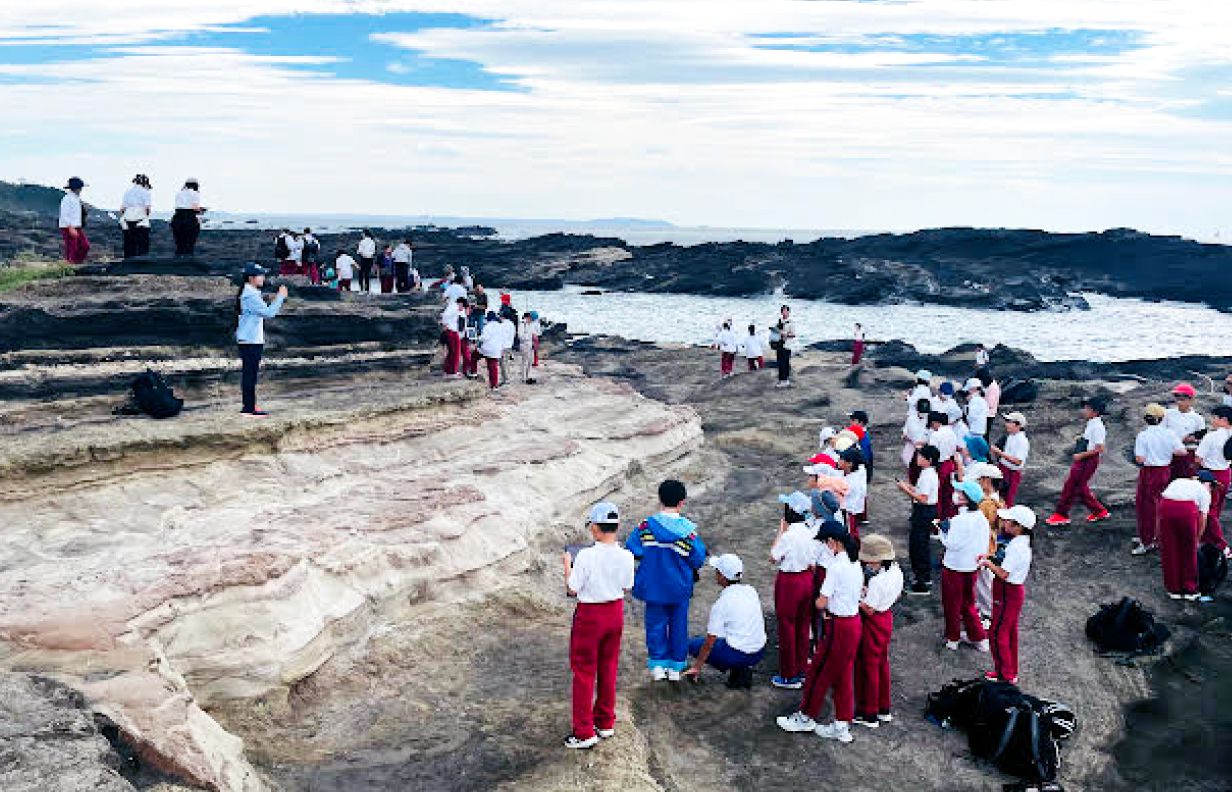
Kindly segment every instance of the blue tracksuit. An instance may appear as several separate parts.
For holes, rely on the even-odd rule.
[[[661,513],[646,519],[627,539],[626,546],[639,561],[632,594],[645,603],[645,629],[648,654],[648,667],[682,671],[687,667],[688,645],[688,611],[693,589],[695,572],[705,563],[706,551],[704,543],[696,534],[696,527],[688,519],[669,513]]]

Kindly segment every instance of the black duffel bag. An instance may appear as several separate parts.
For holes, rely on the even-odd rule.
[[[137,376],[131,383],[132,399],[140,412],[153,418],[160,419],[173,417],[179,414],[183,406],[183,400],[177,397],[161,375],[148,368],[144,373]]]

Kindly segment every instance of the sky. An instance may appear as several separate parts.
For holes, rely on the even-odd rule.
[[[907,229],[945,225],[1006,226],[1075,231],[1125,227],[1228,241],[1232,227],[1232,2],[1217,0],[456,0],[220,0],[178,4],[163,0],[6,0],[0,7],[0,179],[60,184],[71,174],[87,179],[89,200],[115,207],[134,172],[150,174],[157,209],[166,209],[185,177],[199,178],[208,207],[238,213],[328,213],[574,219],[638,216],[688,225],[794,228]]]

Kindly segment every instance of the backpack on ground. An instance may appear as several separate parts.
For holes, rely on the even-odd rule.
[[[943,728],[953,728],[966,730],[974,720],[978,704],[979,692],[984,680],[978,679],[970,680],[954,680],[938,691],[929,694],[926,702],[925,717]]]
[[[1154,653],[1160,649],[1170,635],[1167,627],[1155,621],[1153,614],[1132,598],[1124,597],[1119,602],[1106,604],[1087,620],[1086,634],[1101,653],[1126,653],[1132,655]]]
[[[275,256],[277,260],[282,261],[290,258],[290,250],[285,235],[280,235],[276,238],[275,247]]]
[[[1009,378],[1002,386],[1000,404],[1021,404],[1034,402],[1039,396],[1039,386],[1034,380]]]
[[[1204,595],[1212,595],[1228,576],[1228,561],[1224,554],[1217,546],[1210,544],[1204,544],[1199,547],[1198,554],[1198,584],[1199,592]]]
[[[179,414],[183,405],[183,400],[175,396],[173,391],[160,374],[148,369],[132,380],[131,387],[133,401],[139,410],[146,415],[158,419],[173,417]]]

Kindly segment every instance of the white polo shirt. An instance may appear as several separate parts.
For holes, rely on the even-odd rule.
[[[1003,562],[1000,566],[1007,574],[1006,582],[1015,585],[1021,585],[1025,583],[1030,569],[1032,558],[1032,549],[1029,537],[1021,535],[1013,537],[1007,545]]]
[[[927,426],[926,417],[921,417],[913,408],[908,414],[903,426],[903,434],[905,441],[914,444],[923,443],[927,441],[929,432]]]
[[[979,556],[987,554],[989,547],[990,526],[984,515],[979,510],[966,510],[951,518],[949,530],[939,536],[946,549],[942,561],[944,567],[956,572],[971,572],[977,569]]]
[[[984,397],[977,394],[969,397],[966,413],[966,419],[971,433],[983,436],[987,433],[987,427],[989,415],[989,405]]]
[[[337,274],[340,279],[349,280],[354,279],[354,270],[356,263],[354,259],[348,254],[343,253],[336,261]]]
[[[766,636],[762,608],[756,589],[747,584],[735,583],[725,587],[711,609],[707,625],[707,633],[725,640],[728,646],[738,651],[750,654],[763,650],[766,643]]]
[[[816,530],[804,522],[793,524],[781,535],[776,540],[770,552],[771,558],[779,564],[779,571],[787,573],[796,573],[806,571],[816,563],[818,542],[815,538]]]
[[[1186,436],[1191,435],[1205,428],[1205,420],[1197,411],[1182,412],[1175,407],[1167,409],[1162,425],[1174,433],[1182,441]]]
[[[187,209],[194,210],[200,207],[200,195],[199,191],[185,188],[177,192],[174,201],[174,208],[178,210],[183,209]]]
[[[1002,451],[1008,455],[1021,460],[1021,464],[1015,465],[1002,457],[999,461],[1006,469],[1020,471],[1024,469],[1030,450],[1030,442],[1025,432],[1020,431],[1015,434],[1007,434]]]
[[[892,563],[888,569],[882,569],[869,580],[866,587],[862,602],[878,612],[884,612],[890,609],[900,597],[903,589],[904,577],[901,569],[897,563]]]
[[[926,496],[925,505],[937,506],[939,498],[939,478],[936,469],[931,467],[921,469],[915,487],[917,494]]]
[[[857,470],[843,476],[850,489],[843,500],[843,507],[850,514],[862,514],[865,510],[867,491],[867,468],[863,466]]]
[[[828,598],[827,610],[834,616],[853,616],[857,614],[864,584],[863,572],[859,563],[851,561],[845,552],[836,555],[827,567],[827,574],[820,593]]]
[[[1183,451],[1184,447],[1179,437],[1172,431],[1160,424],[1147,427],[1138,433],[1135,441],[1134,452],[1135,457],[1143,457],[1145,467],[1165,467],[1170,465],[1173,459],[1175,451]]]
[[[764,352],[763,346],[760,338],[755,335],[747,335],[743,340],[744,353],[746,358],[759,358],[763,356]]]
[[[1229,460],[1223,455],[1223,449],[1226,442],[1232,434],[1232,430],[1226,429],[1216,429],[1208,432],[1199,444],[1196,455],[1202,467],[1214,471],[1221,471],[1229,469],[1230,465]]]
[[[1096,446],[1106,445],[1106,438],[1107,434],[1105,425],[1101,417],[1097,416],[1088,420],[1082,436],[1088,441],[1088,450],[1094,450]]]
[[[376,249],[376,244],[375,240],[369,237],[363,237],[357,245],[357,254],[362,258],[371,258],[375,257]]]
[[[409,264],[412,260],[412,249],[403,242],[393,249],[392,256],[393,260],[397,263],[402,263]]]
[[[1188,501],[1197,504],[1199,512],[1208,513],[1210,508],[1211,496],[1205,485],[1195,479],[1183,478],[1172,481],[1164,490],[1161,497],[1165,499],[1184,502]]]
[[[152,202],[152,195],[150,190],[138,184],[133,184],[124,194],[121,205],[122,213],[121,219],[126,222],[137,222],[149,226],[149,212]]]
[[[457,283],[450,283],[445,289],[443,293],[446,300],[451,302],[463,297],[467,297],[467,290],[465,286]]]
[[[61,200],[59,216],[59,228],[81,228],[83,219],[83,207],[80,196],[68,190]]]
[[[948,426],[942,426],[935,430],[930,431],[928,443],[937,448],[940,453],[940,464],[953,458],[958,448],[958,439],[952,427]]]
[[[631,552],[618,543],[597,543],[579,551],[574,561],[567,583],[569,589],[576,592],[579,603],[605,603],[624,599],[625,591],[634,587],[634,558]]]
[[[721,330],[716,334],[715,343],[721,352],[732,354],[738,352],[738,341],[734,332],[730,330]]]

